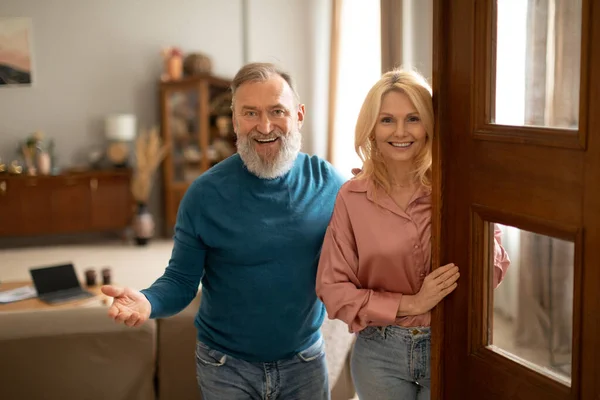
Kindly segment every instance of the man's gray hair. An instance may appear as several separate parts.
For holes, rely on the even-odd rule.
[[[250,82],[263,82],[274,76],[279,76],[285,80],[291,89],[297,102],[299,102],[299,97],[294,82],[289,73],[286,72],[279,68],[275,64],[269,63],[262,63],[256,62],[247,64],[240,69],[231,83],[230,87],[232,94],[232,107],[235,100],[235,95],[237,90],[242,84]]]

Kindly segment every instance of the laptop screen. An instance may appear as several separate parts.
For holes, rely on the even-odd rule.
[[[75,288],[80,286],[79,282],[77,278],[73,264],[63,264],[65,265],[60,265],[41,268],[30,269],[30,273],[39,296],[40,295],[63,290]]]

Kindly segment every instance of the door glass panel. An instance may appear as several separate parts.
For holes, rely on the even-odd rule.
[[[495,288],[493,292],[493,311],[489,327],[488,342],[492,349],[510,357],[537,371],[570,386],[571,378],[573,303],[574,243],[499,224],[491,224],[494,228],[493,250],[491,251],[493,284]]]
[[[192,181],[201,174],[201,162],[203,155],[202,149],[200,148],[198,118],[198,93],[197,89],[173,92],[168,98],[167,109],[168,115],[167,119],[172,140],[172,147],[171,145],[173,168],[173,180],[182,182],[185,181]]]
[[[495,95],[492,102],[491,123],[520,126],[536,126],[573,129],[578,129],[581,44],[581,20],[582,0],[497,0]]]

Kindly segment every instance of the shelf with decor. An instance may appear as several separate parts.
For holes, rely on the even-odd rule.
[[[235,137],[231,120],[231,104],[230,81],[210,74],[198,74],[180,79],[160,82],[161,132],[164,143],[170,146],[163,163],[163,180],[166,228],[170,229],[174,227],[179,204],[190,184],[205,171],[235,153]]]

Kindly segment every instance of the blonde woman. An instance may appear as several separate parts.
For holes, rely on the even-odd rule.
[[[359,397],[366,400],[387,399],[429,399],[430,310],[457,287],[460,269],[452,263],[430,271],[431,210],[431,178],[433,119],[431,88],[423,77],[414,71],[396,70],[384,74],[368,93],[360,112],[356,126],[355,147],[363,162],[363,169],[355,171],[356,176],[342,186],[338,194],[332,217],[326,233],[317,274],[317,294],[324,303],[330,318],[345,321],[351,332],[358,333],[351,361],[352,375]],[[495,266],[494,276],[495,286],[501,280],[509,263],[496,231]]]

